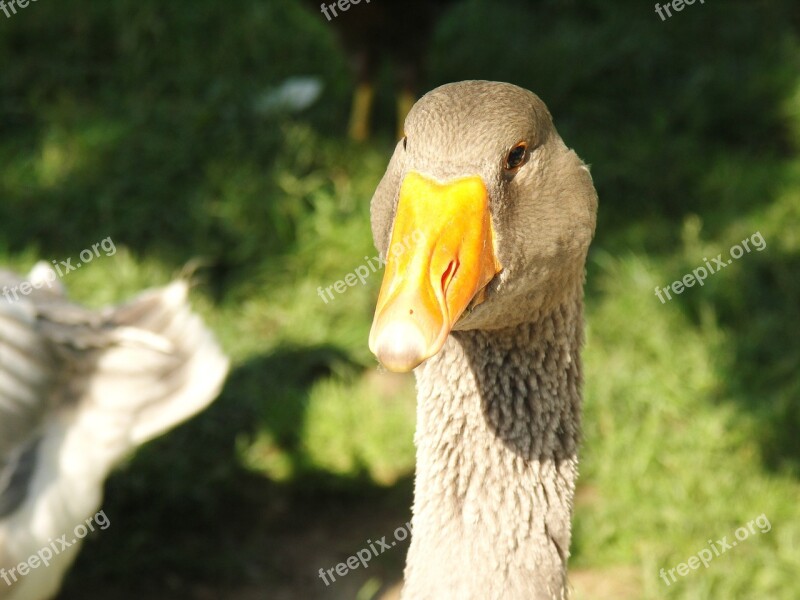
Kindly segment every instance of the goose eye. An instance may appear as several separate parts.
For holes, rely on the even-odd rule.
[[[510,150],[506,159],[505,168],[507,170],[513,170],[519,168],[525,161],[527,157],[527,144],[523,142],[520,142]]]

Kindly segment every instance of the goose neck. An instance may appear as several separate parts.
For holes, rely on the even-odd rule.
[[[564,590],[579,439],[581,369],[579,352],[582,341],[582,304],[579,296],[547,313],[509,329],[453,331],[441,353],[418,369],[417,467],[412,539],[406,576],[407,598],[491,598],[494,589],[501,598],[560,598]]]

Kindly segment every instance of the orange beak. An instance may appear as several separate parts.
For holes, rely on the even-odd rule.
[[[470,303],[477,304],[483,301],[482,291],[501,269],[494,252],[495,239],[488,204],[488,193],[482,180],[476,175],[441,184],[412,171],[405,178],[402,184],[387,257],[386,269],[369,338],[369,348],[389,371],[408,372],[440,350],[453,326]]]

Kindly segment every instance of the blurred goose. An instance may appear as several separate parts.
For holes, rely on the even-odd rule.
[[[80,539],[72,543],[76,526],[85,526],[100,506],[104,481],[113,467],[139,445],[163,433],[206,407],[218,395],[229,364],[209,330],[187,305],[187,284],[181,281],[144,293],[126,305],[93,312],[68,301],[59,287],[51,287],[55,273],[39,265],[27,280],[40,287],[26,296],[17,292],[0,298],[0,600],[45,600],[56,595],[64,574],[77,555]],[[6,293],[26,281],[10,272],[0,271],[0,288]],[[39,552],[48,547],[52,556],[47,566]]]
[[[324,2],[317,0],[304,0],[308,7],[322,14],[325,22],[335,29],[357,79],[357,86],[353,96],[348,131],[350,138],[360,142],[369,139],[370,123],[375,95],[375,83],[383,61],[391,61],[395,69],[398,92],[396,98],[399,136],[403,136],[401,125],[416,98],[423,74],[429,43],[437,23],[445,11],[456,0],[390,0],[360,3],[350,0],[346,3]]]
[[[469,81],[442,86],[419,99],[404,122],[407,135],[398,145],[372,200],[372,231],[377,248],[388,260],[370,335],[370,348],[388,370],[403,372],[415,369],[418,391],[417,462],[412,539],[407,559],[403,599],[551,600],[566,597],[566,565],[570,548],[572,504],[576,480],[582,380],[580,354],[583,337],[583,289],[585,260],[595,227],[597,198],[588,169],[558,136],[544,102],[529,91],[504,83]]]

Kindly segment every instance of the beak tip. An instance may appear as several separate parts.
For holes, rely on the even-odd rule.
[[[427,343],[422,333],[415,324],[407,322],[392,322],[380,331],[370,343],[370,347],[382,365],[390,371],[400,373],[410,372],[425,360]]]

